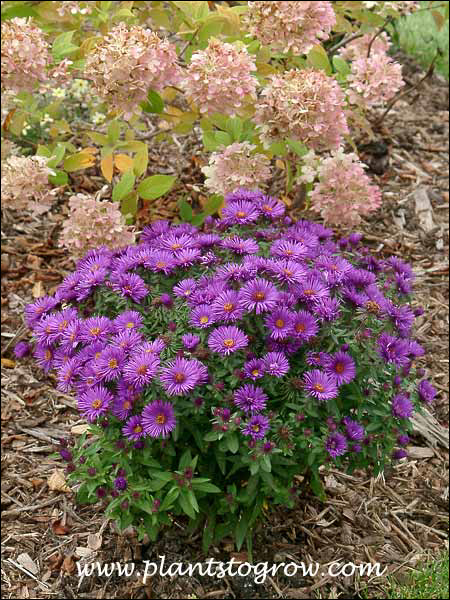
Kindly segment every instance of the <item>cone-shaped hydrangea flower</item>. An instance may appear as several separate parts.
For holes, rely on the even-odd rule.
[[[366,34],[351,41],[339,50],[339,55],[346,60],[354,60],[368,55],[369,45],[371,54],[386,54],[391,46],[388,36],[385,32],[383,32],[375,38],[373,33]]]
[[[394,62],[387,54],[379,53],[375,53],[368,57],[365,55],[355,59],[351,65],[351,72],[348,76],[348,88],[347,92],[350,102],[366,108],[385,103],[395,96],[404,84],[402,76],[402,66],[398,63]]]
[[[319,212],[327,223],[336,224],[359,225],[361,217],[378,209],[381,205],[381,192],[379,188],[371,183],[364,170],[364,165],[354,153],[345,154],[341,148],[329,157],[322,160],[317,171],[318,181],[314,186],[310,196],[312,210]]]
[[[53,175],[53,171],[46,166],[46,158],[38,156],[27,157],[21,156],[11,156],[2,166],[1,184],[2,192],[2,201],[5,207],[18,210],[31,210],[33,214],[40,214],[50,209],[54,199],[54,194],[49,183],[49,175]]]
[[[270,46],[274,50],[285,52],[291,51],[295,54],[306,54],[316,44],[328,38],[332,28],[336,22],[336,18],[331,2],[323,1],[299,1],[254,1],[248,2],[248,11],[244,15],[244,20],[252,36],[256,37],[262,44]]]
[[[256,106],[255,120],[258,126],[266,146],[287,136],[307,144],[311,148],[321,150],[336,149],[340,144],[343,136],[349,132],[344,111],[344,95],[336,80],[327,76],[323,71],[291,69],[282,75],[272,75],[268,84],[263,90]]]
[[[124,218],[117,203],[97,200],[92,196],[77,194],[69,199],[70,214],[64,222],[60,238],[60,244],[68,249],[74,254],[80,256],[84,254],[88,249],[102,245],[112,248],[124,246],[132,243],[135,236],[132,227],[126,225]]]
[[[173,408],[171,403],[158,400],[144,407],[142,414],[142,424],[145,434],[155,438],[161,437],[163,438],[168,437],[169,433],[176,427],[176,420]]]
[[[124,113],[125,118],[130,117],[141,102],[145,101],[149,89],[160,91],[166,86],[177,83],[180,75],[175,46],[166,40],[161,39],[157,34],[148,29],[138,26],[129,26],[123,23],[119,23],[107,34],[87,56],[84,72],[85,76],[93,82],[97,94],[106,101],[109,106]]]
[[[207,369],[202,363],[196,360],[189,360],[182,358],[177,358],[173,361],[168,363],[162,371],[160,378],[164,388],[169,395],[183,395],[195,388],[200,383],[204,383],[207,378]]]
[[[212,153],[209,159],[209,164],[201,169],[206,177],[205,186],[212,193],[225,195],[241,187],[251,188],[264,185],[271,177],[270,161],[264,154],[254,152],[256,146],[247,142],[236,143],[226,147],[219,152]],[[245,224],[246,214],[237,221]],[[253,214],[257,208],[253,205]],[[248,211],[239,211],[245,213]],[[228,208],[225,213],[229,212]]]
[[[221,326],[214,330],[208,338],[208,345],[211,350],[225,356],[244,348],[248,345],[248,336],[235,326]]]
[[[38,82],[44,82],[47,78],[47,69],[51,60],[48,44],[45,39],[44,31],[35,25],[31,19],[21,18],[14,18],[1,23],[1,82],[2,90],[10,90],[16,92],[25,91],[31,91]]]
[[[234,392],[234,404],[239,408],[245,412],[258,412],[265,409],[268,398],[262,389],[251,384],[246,384]]]
[[[248,53],[244,45],[239,42],[233,44],[223,42],[214,38],[210,38],[207,48],[203,50],[199,50],[193,54],[184,79],[182,85],[186,93],[188,100],[193,102],[198,106],[201,113],[213,113],[217,112],[234,115],[238,112],[246,98],[256,99],[257,80],[252,73],[257,70],[253,59]]]

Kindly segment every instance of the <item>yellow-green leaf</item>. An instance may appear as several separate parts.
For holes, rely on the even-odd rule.
[[[307,58],[307,64],[312,67],[316,69],[323,70],[328,75],[332,75],[332,68],[327,54],[325,50],[320,44],[314,46],[310,51]]]
[[[134,186],[135,180],[135,176],[131,170],[123,175],[119,182],[114,186],[112,193],[112,201],[119,201],[132,192]]]
[[[64,161],[64,170],[68,173],[88,168],[95,164],[95,158],[92,153],[85,150],[78,152],[67,157]]]
[[[145,200],[153,200],[159,198],[170,190],[174,185],[176,178],[175,176],[165,175],[154,175],[144,179],[138,186],[138,192],[141,198]]]
[[[112,151],[111,153],[103,157],[100,164],[101,164],[101,170],[103,175],[107,181],[111,183],[113,175],[113,156]]]

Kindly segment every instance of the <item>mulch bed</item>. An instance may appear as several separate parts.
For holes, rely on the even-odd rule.
[[[328,498],[322,503],[305,491],[293,510],[270,510],[256,532],[254,543],[254,562],[318,562],[322,567],[316,577],[286,577],[280,572],[259,586],[249,577],[152,577],[144,586],[140,577],[91,577],[79,582],[75,561],[96,562],[156,560],[164,554],[167,562],[205,562],[200,535],[186,533],[186,523],[180,520],[154,544],[138,545],[133,535],[119,535],[110,522],[103,522],[101,506],[76,507],[72,492],[64,490],[64,481],[55,471],[63,466],[50,458],[58,439],[83,422],[78,416],[73,398],[55,391],[52,376],[44,377],[29,358],[17,364],[11,351],[21,330],[23,306],[34,298],[52,291],[74,264],[66,252],[57,247],[57,235],[62,220],[63,200],[44,221],[5,212],[2,228],[2,475],[2,573],[4,598],[14,598],[358,598],[365,587],[367,597],[384,597],[385,577],[326,576],[326,564],[336,561],[359,563],[377,562],[401,580],[422,557],[436,553],[447,544],[448,506],[448,443],[444,432],[448,425],[448,181],[448,91],[446,82],[435,75],[394,107],[377,131],[375,143],[363,138],[358,143],[363,158],[371,165],[384,194],[384,207],[361,227],[366,241],[379,256],[395,254],[412,263],[416,274],[416,302],[427,310],[418,321],[418,338],[428,351],[424,363],[440,393],[434,405],[437,446],[426,432],[413,437],[410,456],[376,478],[366,473],[343,474],[330,470],[323,474]],[[181,182],[168,199],[144,207],[139,216],[141,225],[151,219],[174,217],[179,194],[187,193],[195,204],[202,204],[200,168],[204,161],[196,135],[178,138],[176,147],[163,142],[152,148],[149,172],[177,172]],[[231,540],[226,540],[207,555],[217,560],[246,560],[245,552],[236,553]],[[95,172],[73,177],[75,190],[99,189]],[[407,81],[413,85],[423,74],[406,60]],[[298,189],[290,195],[292,214],[299,215]],[[273,192],[279,192],[282,173],[273,183]]]

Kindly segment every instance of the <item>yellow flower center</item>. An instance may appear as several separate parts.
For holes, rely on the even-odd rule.
[[[279,320],[276,320],[275,324],[277,328],[283,328],[284,326],[284,321],[281,319],[277,319]]]
[[[98,409],[102,407],[102,403],[101,399],[95,399],[92,403],[92,408],[97,409]]]
[[[156,418],[156,422],[158,425],[162,425],[165,424],[166,420],[166,416],[164,414],[160,413],[161,414],[158,414]]]
[[[256,301],[261,301],[265,299],[265,295],[264,292],[255,292],[253,296],[253,299]]]
[[[252,426],[252,430],[257,433],[260,431],[260,426],[256,424]]]
[[[126,325],[126,327],[130,329],[134,327],[134,323],[132,322],[128,322]]]
[[[311,296],[315,294],[315,291],[312,289],[305,289],[307,290],[303,290],[305,291],[303,292],[305,296]]]
[[[108,364],[110,368],[115,368],[119,365],[118,364],[117,360],[113,358],[113,359],[110,360]]]
[[[244,212],[243,211],[239,211],[238,213],[237,211],[237,217],[239,218],[243,218],[247,216],[248,215]]]
[[[166,263],[161,261],[160,261],[156,263],[156,265],[158,268],[162,268],[166,266]]]
[[[296,332],[301,333],[303,333],[306,329],[305,325],[301,323],[297,323],[295,327]]]
[[[314,390],[320,393],[323,393],[325,390],[324,386],[321,384],[318,383],[314,385]]]
[[[137,369],[137,373],[140,375],[145,375],[147,372],[147,367],[146,365],[142,365]]]
[[[209,322],[209,318],[208,316],[204,316],[200,318],[200,322],[201,324],[205,324]]]
[[[345,370],[345,366],[341,363],[337,363],[335,367],[335,371],[339,374],[342,374]]]
[[[230,312],[234,307],[233,303],[226,303],[223,308],[224,308],[225,311]]]
[[[124,410],[129,410],[131,407],[131,402],[127,400],[125,402],[124,400],[123,406]]]
[[[90,329],[90,333],[93,335],[98,335],[101,331],[102,330],[98,327],[94,327]]]
[[[46,360],[50,360],[52,358],[52,354],[50,350],[46,350],[45,354],[45,358]]]
[[[257,375],[258,377],[260,373],[258,369],[255,369],[252,371],[252,375],[256,377]]]
[[[182,383],[186,378],[184,374],[182,373],[176,373],[174,378],[177,383]]]
[[[232,339],[225,339],[223,343],[225,347],[230,348],[232,348],[235,344],[234,340]]]
[[[176,243],[174,244],[170,247],[174,250],[180,249],[181,248],[181,244],[178,244]]]
[[[142,427],[140,425],[136,425],[133,429],[133,432],[136,433],[141,433],[142,431]]]
[[[263,204],[263,209],[269,212],[272,212],[273,208],[270,205],[266,204],[264,206]]]

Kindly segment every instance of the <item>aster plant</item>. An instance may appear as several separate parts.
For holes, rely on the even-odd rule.
[[[72,446],[63,442],[59,452],[82,503],[102,502],[107,516],[116,519],[121,529],[133,524],[141,538],[147,533],[152,539],[177,516],[187,516],[193,528],[202,527],[204,546],[231,534],[240,548],[245,539],[251,549],[252,531],[265,506],[292,505],[310,488],[323,499],[320,470],[331,466],[348,472],[365,468],[376,475],[391,461],[405,456],[412,414],[433,401],[436,391],[417,364],[425,351],[413,337],[414,319],[424,311],[411,308],[413,275],[411,267],[398,258],[376,259],[363,244],[357,232],[336,242],[329,228],[303,220],[293,222],[285,216],[283,203],[258,191],[240,190],[228,196],[222,219],[209,218],[202,228],[159,220],[144,228],[137,244],[113,249],[103,246],[89,251],[51,297],[40,298],[25,308],[25,319],[32,332],[34,357],[44,372],[55,371],[58,390],[76,395],[79,413],[90,427]],[[16,350],[17,357],[26,356],[31,346],[22,343]],[[304,483],[298,488],[298,475],[304,475]]]

